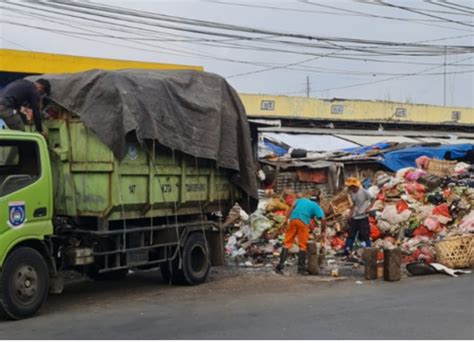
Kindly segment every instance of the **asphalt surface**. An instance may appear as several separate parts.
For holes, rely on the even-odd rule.
[[[405,278],[398,282],[368,281],[352,277],[338,280],[316,277],[279,276],[269,273],[237,275],[221,271],[213,274],[209,283],[195,287],[181,287],[164,285],[157,272],[130,275],[127,281],[117,282],[101,282],[81,281],[67,286],[63,295],[50,296],[47,304],[38,316],[22,321],[0,321],[0,339],[470,339],[474,339],[474,276],[466,275],[455,278],[443,275],[436,275]],[[364,283],[357,284],[358,279]]]

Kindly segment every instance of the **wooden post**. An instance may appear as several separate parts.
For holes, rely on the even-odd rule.
[[[309,241],[307,245],[308,270],[309,275],[319,275],[319,266],[318,255],[317,246],[316,242],[312,241]]]
[[[364,271],[364,275],[366,280],[373,280],[377,279],[377,255],[378,249],[376,248],[365,248],[364,252],[362,257],[365,265]]]
[[[384,281],[399,281],[401,278],[401,268],[402,254],[401,250],[397,248],[398,249],[384,249]]]

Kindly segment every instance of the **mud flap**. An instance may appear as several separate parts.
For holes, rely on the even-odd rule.
[[[219,230],[215,231],[214,230],[210,230],[206,232],[206,237],[209,245],[211,266],[224,266],[224,245],[223,232]]]
[[[60,272],[55,275],[50,275],[49,288],[49,294],[62,294],[64,287],[64,279],[63,274]]]

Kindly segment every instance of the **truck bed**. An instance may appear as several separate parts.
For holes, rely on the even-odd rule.
[[[141,146],[133,137],[127,140],[127,156],[121,161],[115,158],[111,150],[106,146],[76,118],[45,120],[44,124],[49,134],[48,142],[52,165],[55,214],[59,216],[78,217],[93,217],[111,220],[135,219],[176,215],[189,215],[213,212],[223,210],[228,207],[241,196],[241,192],[230,182],[230,175],[228,171],[216,168],[214,161],[198,159],[180,152],[171,150],[151,141],[146,143],[148,148]]]

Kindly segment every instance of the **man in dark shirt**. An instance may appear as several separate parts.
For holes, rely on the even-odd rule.
[[[4,89],[0,90],[0,119],[3,119],[8,128],[15,130],[25,131],[24,125],[24,121],[20,114],[20,107],[26,104],[31,108],[36,129],[40,133],[46,136],[42,128],[40,112],[40,99],[43,94],[49,95],[50,91],[50,83],[44,79],[40,79],[34,82],[32,82],[22,79],[9,83]]]

